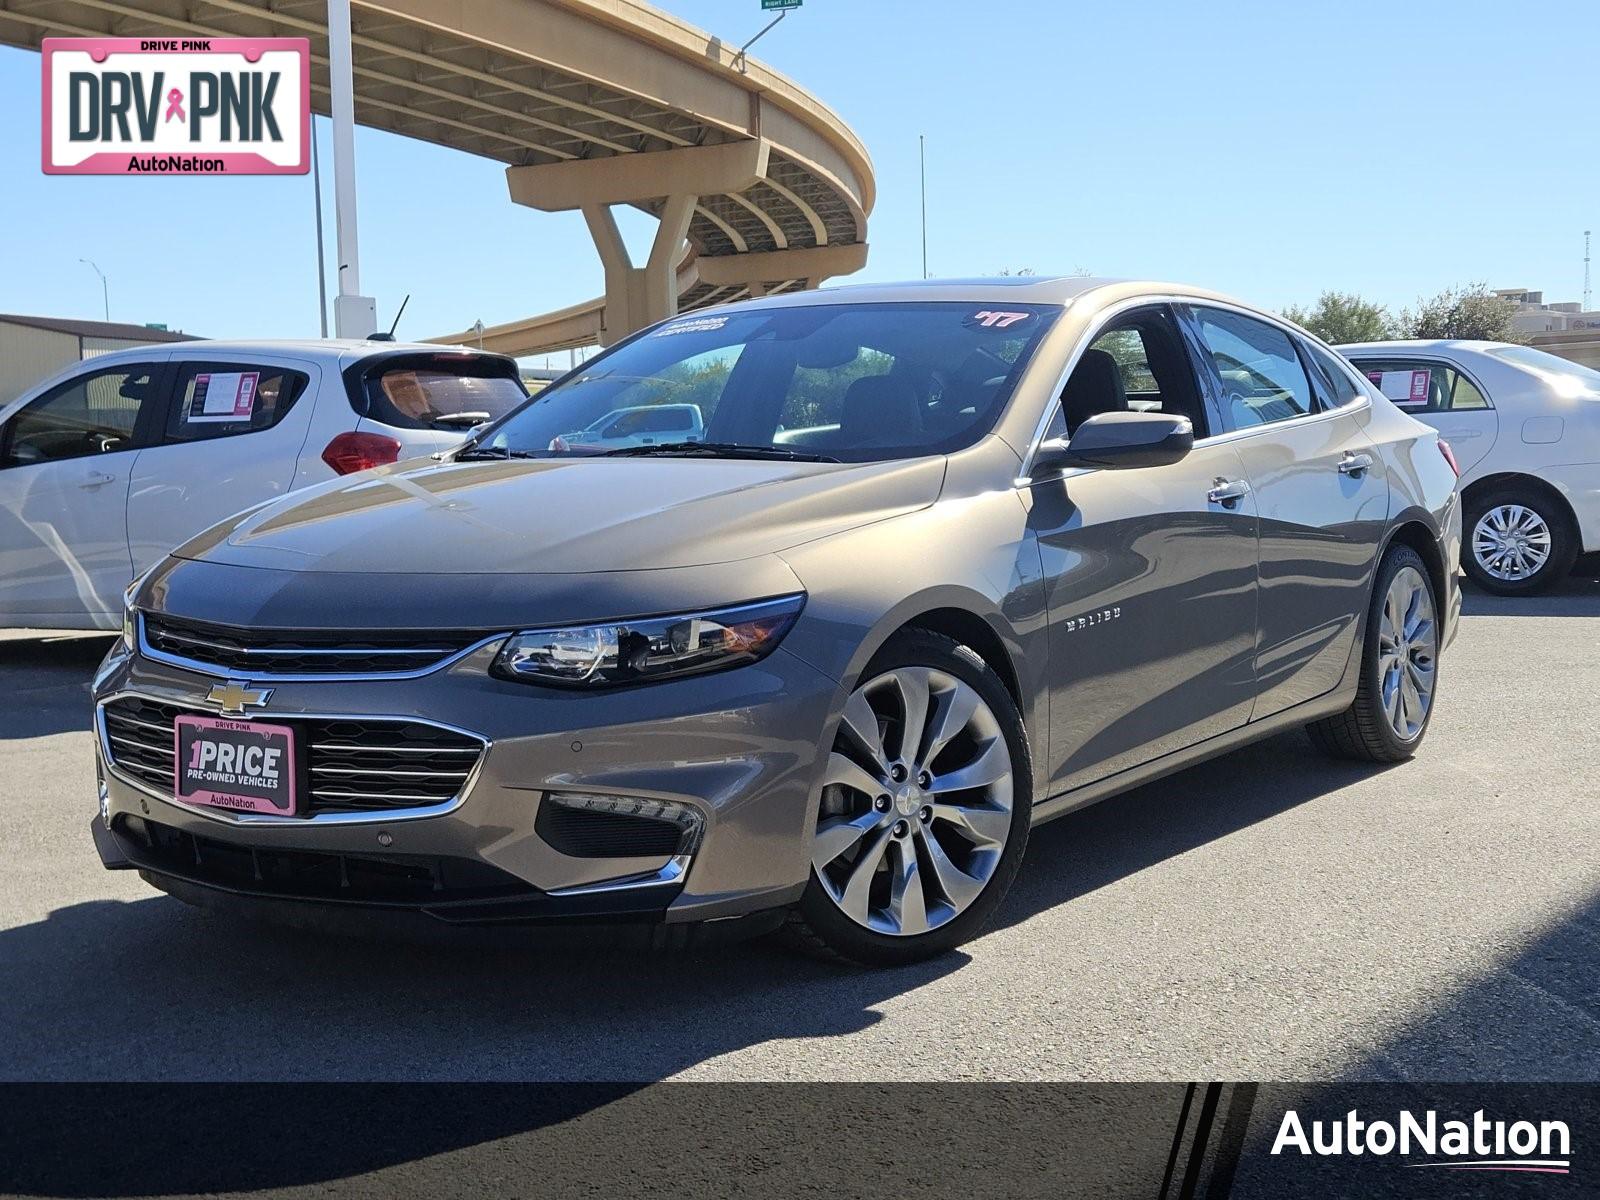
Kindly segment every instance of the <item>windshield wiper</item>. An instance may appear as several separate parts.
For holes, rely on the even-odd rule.
[[[491,414],[485,411],[471,411],[437,415],[430,419],[435,426],[475,426],[487,423],[491,418]]]
[[[835,463],[839,460],[830,456],[798,450],[789,447],[752,445],[733,443],[685,441],[628,447],[604,452],[598,457],[640,457],[658,455],[674,455],[737,459],[773,459],[782,461]]]
[[[513,450],[502,447],[491,447],[473,446],[456,454],[454,461],[502,460],[515,458],[526,459],[539,457],[537,452],[522,450]]]

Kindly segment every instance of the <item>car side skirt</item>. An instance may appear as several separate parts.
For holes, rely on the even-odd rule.
[[[1037,826],[1155,780],[1281,732],[1343,711],[1351,703],[1359,674],[1347,672],[1344,682],[1331,692],[1196,744],[1050,798],[1034,805],[1032,825]]]

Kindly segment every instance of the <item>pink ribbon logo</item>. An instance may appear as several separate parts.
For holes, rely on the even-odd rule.
[[[164,122],[169,122],[175,117],[181,121],[185,121],[186,117],[182,106],[183,94],[180,89],[174,88],[168,94],[169,104],[165,115]]]

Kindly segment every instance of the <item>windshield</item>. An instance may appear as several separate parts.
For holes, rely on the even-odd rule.
[[[675,453],[769,456],[864,462],[946,453],[968,446],[991,430],[1030,354],[1059,311],[1053,306],[928,303],[818,305],[682,316],[609,352],[534,398],[480,439],[472,452],[540,456]]]
[[[1580,389],[1600,392],[1600,372],[1555,355],[1526,346],[1504,346],[1491,349],[1487,353],[1505,360],[1534,370],[1547,377],[1553,376],[1573,381],[1564,391],[1574,393]]]

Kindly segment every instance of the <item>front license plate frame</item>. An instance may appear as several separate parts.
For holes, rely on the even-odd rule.
[[[174,789],[177,802],[247,815],[298,816],[296,733],[291,727],[249,720],[181,714],[174,721]]]

